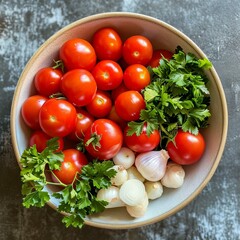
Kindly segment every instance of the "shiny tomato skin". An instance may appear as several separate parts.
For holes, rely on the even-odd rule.
[[[127,39],[126,40],[123,45],[123,49],[122,51],[123,57],[127,64],[131,65],[132,64],[141,64],[145,66],[149,62],[152,57],[153,52],[153,48],[151,43],[149,39],[143,36],[139,35],[135,35],[133,36],[132,36]]]
[[[85,134],[85,133],[87,130],[91,125],[94,121],[95,120],[93,116],[86,111],[80,108],[78,108],[77,111],[77,117],[75,129],[74,128],[73,135],[74,135],[73,137],[74,139],[72,140],[83,139]]]
[[[125,85],[123,81],[119,86],[111,91],[111,97],[114,102],[118,96],[119,95],[124,92],[129,90]]]
[[[112,90],[116,88],[121,84],[123,77],[123,73],[122,69],[118,63],[114,61],[110,60],[103,60],[99,62],[98,62],[91,72],[97,84],[98,89],[103,90]]]
[[[122,54],[122,41],[119,35],[114,29],[110,28],[102,28],[95,32],[93,36],[92,44],[96,52],[97,58],[100,60],[111,60],[116,61],[120,59]]]
[[[205,141],[201,133],[198,133],[198,135],[194,135],[188,132],[183,132],[182,130],[178,130],[174,140],[175,142],[175,147],[173,142],[169,142],[167,145],[167,150],[171,160],[181,165],[189,165],[198,162],[201,158],[204,152],[205,148]]]
[[[141,94],[137,91],[130,90],[120,94],[115,101],[115,106],[116,112],[119,116],[121,118],[126,121],[135,121],[139,119],[141,110],[144,109],[145,109],[145,102]]]
[[[88,104],[92,101],[95,96],[97,89],[97,85],[95,80],[91,73],[89,71],[82,69],[76,69],[69,71],[62,77],[61,88],[63,94],[67,97],[68,101],[77,106],[84,106]]]
[[[21,110],[21,114],[26,125],[32,129],[37,130],[35,129],[40,129],[39,120],[39,112],[44,103],[48,100],[46,97],[39,95],[33,95],[26,99],[23,104]]]
[[[106,160],[110,159],[117,154],[121,147],[123,142],[123,135],[122,131],[118,125],[114,122],[108,119],[97,119],[87,131],[85,135],[84,141],[86,149],[89,153],[91,155],[96,158],[100,160]],[[99,145],[94,146],[93,142],[88,143],[90,138],[98,136],[99,140]]]
[[[68,149],[63,151],[64,159],[59,170],[53,170],[54,175],[63,183],[69,185],[67,184],[72,184],[75,178],[77,173],[81,173],[81,170],[83,166],[88,164],[88,161],[85,155],[81,152],[75,149]],[[57,181],[57,180],[54,176],[53,179],[56,183]]]
[[[56,93],[60,92],[61,79],[63,74],[61,70],[52,68],[51,67],[47,67],[39,70],[36,74],[34,80],[34,84],[39,94],[44,96],[48,97],[53,94]]]
[[[125,86],[130,90],[135,90],[140,92],[143,89],[150,83],[150,74],[147,68],[144,66],[140,64],[132,64],[126,68],[124,72],[123,79]]]
[[[51,139],[51,137],[47,135],[47,134],[40,130],[36,130],[31,134],[29,142],[29,146],[37,145],[36,146],[38,152],[42,152],[47,146],[47,141]],[[64,142],[62,138],[60,138],[58,139],[59,149],[58,147],[57,152],[60,151],[62,151],[64,147]]]
[[[153,53],[152,57],[148,64],[148,65],[152,67],[152,68],[160,66],[159,65],[160,59],[162,59],[162,56],[168,60],[172,59],[173,53],[167,50],[161,49],[157,49],[159,50],[154,50]]]
[[[93,116],[97,118],[101,118],[105,117],[110,113],[112,106],[112,102],[110,96],[111,95],[107,92],[99,90],[98,89],[94,98],[86,107],[87,111]]]
[[[107,118],[113,121],[119,125],[121,129],[125,129],[125,128],[127,124],[127,122],[121,118],[119,116],[116,112],[115,106],[113,105],[111,110]]]
[[[63,137],[67,135],[72,132],[75,126],[76,122],[76,110],[74,106],[72,104],[65,100],[59,99],[53,99],[55,98],[47,100],[44,105],[41,108],[39,114],[39,122],[42,130],[47,134],[52,137]]]
[[[145,123],[143,127],[142,133],[138,136],[134,133],[133,135],[129,136],[128,137],[127,132],[129,128],[128,125],[125,129],[124,134],[124,142],[129,148],[135,152],[139,153],[151,151],[155,149],[160,143],[161,138],[158,130],[154,130],[148,137],[146,130],[147,125]]]
[[[79,38],[75,38],[67,41],[61,46],[59,53],[60,59],[62,60],[67,71],[74,69],[79,69],[92,70],[96,63],[96,54],[94,49],[92,45],[87,41],[83,39]]]

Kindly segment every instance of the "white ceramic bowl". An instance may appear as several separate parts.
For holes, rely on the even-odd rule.
[[[81,19],[63,28],[51,37],[40,47],[27,64],[18,82],[12,103],[11,118],[11,130],[13,146],[18,163],[22,153],[28,146],[29,131],[23,122],[20,112],[21,107],[25,99],[34,93],[33,78],[37,71],[41,68],[48,66],[52,64],[52,60],[57,58],[59,48],[66,40],[77,37],[83,38],[89,40],[96,30],[103,27],[114,27],[124,39],[129,36],[139,34],[147,36],[151,41],[155,48],[161,48],[173,51],[179,45],[187,52],[191,52],[201,58],[206,57],[199,47],[185,35],[173,27],[157,19],[148,16],[132,13],[116,12],[118,13],[105,13],[95,15]],[[213,175],[220,161],[224,148],[227,134],[228,120],[227,106],[225,97],[221,82],[214,68],[206,72],[210,80],[209,86],[211,97],[211,103],[210,108],[212,115],[210,122],[210,127],[203,132],[206,142],[206,150],[201,160],[196,164],[186,167],[186,178],[184,184],[181,188],[172,190],[166,190],[161,198],[151,202],[144,217],[134,219],[129,216],[124,208],[112,209],[97,215],[91,216],[86,219],[86,224],[97,227],[115,229],[124,229],[138,227],[160,221],[183,208],[199,194],[209,181]],[[55,208],[58,203],[56,199],[51,199],[49,205]]]

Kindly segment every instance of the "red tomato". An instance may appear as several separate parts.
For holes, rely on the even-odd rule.
[[[57,99],[49,99],[49,100],[45,102],[45,103],[40,110],[39,115],[39,122],[42,130],[47,134],[52,137],[63,137],[67,135],[72,132],[75,126],[76,122],[76,110],[74,106],[72,104],[65,100]]]
[[[40,129],[39,120],[39,112],[43,104],[48,100],[46,97],[39,95],[33,95],[26,99],[23,104],[21,110],[21,112],[23,119],[27,126],[28,126],[32,129]]]
[[[30,137],[29,144],[31,146],[33,146],[35,143],[38,152],[42,152],[47,146],[47,141],[51,139],[51,137],[47,135],[47,134],[40,130],[36,130],[38,131],[33,132]],[[58,142],[59,146],[60,147],[56,150],[58,151],[62,151],[64,146],[64,143],[62,138],[59,138]]]
[[[125,86],[129,89],[132,90],[140,91],[147,86],[150,82],[150,74],[147,68],[144,66],[140,64],[133,64],[126,68],[126,69],[124,72],[123,78]]]
[[[98,89],[103,90],[111,90],[116,88],[121,84],[123,76],[123,72],[120,66],[117,62],[110,60],[104,60],[97,63],[97,64],[92,71],[92,74],[97,84]]]
[[[115,106],[116,112],[119,116],[121,118],[125,120],[126,121],[134,121],[139,119],[141,110],[144,109],[145,109],[145,102],[141,94],[137,91],[127,91],[120,94],[115,101]]]
[[[122,145],[123,139],[123,135],[121,130],[119,126],[114,122],[108,119],[97,119],[87,131],[85,135],[84,141],[86,149],[92,156],[97,158],[100,160],[105,160],[110,159],[117,154],[117,153],[120,149]]]
[[[153,48],[151,42],[145,37],[140,35],[136,35],[130,37],[124,42],[122,51],[123,57],[127,64],[138,64],[147,65],[147,64],[150,60],[152,57],[153,52]]]
[[[205,148],[205,142],[203,137],[199,132],[198,135],[194,135],[188,132],[184,132],[181,130],[179,130],[175,137],[174,142],[175,140],[175,146],[173,142],[169,142],[167,145],[167,150],[171,160],[179,164],[183,165],[187,165],[192,164],[200,160],[200,159],[204,152]]]
[[[54,69],[50,67],[46,67],[39,70],[35,76],[34,81],[35,86],[37,90],[40,94],[48,97],[49,96],[55,93],[61,92],[60,91],[60,87],[62,75],[63,75],[61,70],[57,69]]]
[[[103,28],[94,33],[93,38],[92,44],[96,52],[96,54],[99,60],[106,60],[104,59],[112,60],[116,61],[120,59],[122,52],[122,41],[119,35],[114,29],[110,28]]]
[[[77,116],[76,125],[74,130],[72,134],[74,135],[69,137],[71,137],[71,139],[76,140],[84,138],[85,133],[87,130],[91,125],[94,121],[94,117],[90,114],[84,110],[82,109],[77,109]]]
[[[162,58],[162,56],[168,60],[170,60],[172,58],[173,54],[173,53],[167,50],[161,49],[157,49],[159,50],[155,50],[153,53],[152,58],[148,64],[150,66],[153,68],[159,66],[159,63]]]
[[[61,60],[63,61],[64,65],[68,71],[74,69],[79,69],[92,70],[96,63],[96,54],[94,49],[92,45],[87,41],[83,39],[78,38],[74,38],[69,40],[64,43],[60,49],[59,55]]]
[[[124,141],[127,146],[132,150],[139,153],[151,151],[157,147],[159,145],[160,141],[160,134],[158,130],[154,130],[148,137],[146,130],[147,126],[147,124],[144,124],[142,132],[138,137],[136,134],[134,134],[130,136],[127,135],[127,130],[128,132],[129,127],[126,127],[124,133]]]
[[[123,119],[119,117],[117,113],[116,114],[115,106],[112,106],[112,108],[108,116],[108,120],[109,119],[117,123],[121,128],[122,129],[124,129],[126,127],[127,123],[127,122],[123,120]]]
[[[77,106],[84,106],[90,103],[94,98],[96,93],[97,87],[96,81],[90,72],[86,70],[82,69],[76,69],[68,72],[62,77],[62,81],[61,85],[62,93],[67,97],[68,101]]]
[[[81,170],[83,166],[88,164],[88,162],[86,156],[81,152],[75,149],[68,149],[63,151],[64,157],[64,159],[62,163],[61,164],[60,170],[53,170],[53,180],[57,182],[56,180],[57,180],[54,176],[54,175],[63,183],[66,184],[72,184],[75,178],[77,173],[81,173]]]
[[[100,118],[102,118],[106,116],[110,113],[112,106],[112,102],[110,96],[108,92],[100,91],[102,90],[97,90],[97,92],[94,98],[86,107],[86,108],[89,113],[95,117]]]
[[[111,93],[112,100],[115,101],[118,96],[119,95],[124,92],[130,90],[124,85],[123,81],[118,88],[117,86],[117,88],[112,90]]]

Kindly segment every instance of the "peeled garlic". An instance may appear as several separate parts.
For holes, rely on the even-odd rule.
[[[136,167],[132,166],[131,167],[127,169],[128,175],[128,179],[137,179],[141,181],[142,182],[146,181],[145,180],[145,179],[139,172]]]
[[[130,179],[123,183],[123,184],[120,188],[119,195],[120,199],[126,204],[131,206],[135,206],[140,205],[146,193],[145,190],[144,184],[140,181],[136,179]]]
[[[108,202],[109,204],[105,207],[108,208],[112,208],[125,206],[125,204],[120,200],[119,195],[119,188],[114,186],[110,186],[109,188],[105,189],[100,189],[97,194],[97,198],[100,200],[103,200]]]
[[[165,174],[161,180],[162,185],[169,188],[179,188],[183,184],[185,176],[185,172],[181,165],[174,163],[170,162],[172,163],[168,163]]]
[[[162,150],[160,151],[152,151],[144,153],[139,154],[136,159],[135,162],[136,167],[141,174],[144,178],[150,181],[158,181],[164,176],[166,169],[167,162],[169,158],[169,156],[166,150]]]
[[[133,151],[131,149],[124,147],[122,147],[118,153],[113,157],[113,162],[117,165],[121,165],[126,169],[130,168],[134,163],[135,159],[135,155]]]
[[[148,181],[144,183],[146,191],[148,198],[149,199],[153,200],[159,198],[163,193],[163,187],[160,181],[154,182],[153,182]]]
[[[131,216],[136,218],[141,217],[146,213],[149,202],[148,199],[146,192],[145,195],[142,201],[139,205],[135,206],[128,206],[127,204],[126,209],[127,211]]]
[[[123,166],[119,165],[116,165],[111,168],[113,169],[117,172],[115,176],[112,179],[111,177],[111,181],[112,185],[119,186],[123,184],[124,182],[128,180],[128,174],[126,170]]]

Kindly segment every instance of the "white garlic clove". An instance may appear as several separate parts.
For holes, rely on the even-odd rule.
[[[162,196],[163,192],[163,187],[160,181],[154,182],[147,181],[144,183],[146,191],[148,198],[149,199],[153,200],[158,198]]]
[[[122,207],[126,205],[120,200],[119,195],[119,188],[114,186],[110,186],[109,188],[105,189],[100,189],[97,194],[97,198],[100,200],[103,200],[108,202],[109,204],[105,207],[107,208],[111,208]]]
[[[145,190],[144,184],[140,181],[136,179],[130,179],[123,183],[123,184],[120,188],[119,195],[120,199],[126,204],[132,206],[140,205],[146,193]]]
[[[161,180],[162,185],[169,188],[178,188],[182,186],[184,182],[185,174],[185,172],[182,166],[178,164],[172,162],[167,165],[166,172],[162,179]]]
[[[127,168],[128,175],[128,179],[137,179],[141,181],[142,183],[143,181],[144,183],[145,179],[139,172],[135,166],[131,166],[128,170]]]
[[[126,208],[127,212],[131,215],[130,216],[137,218],[144,216],[145,212],[146,213],[149,202],[148,199],[146,192],[142,202],[139,205],[135,206],[131,206],[127,205]]]
[[[169,158],[169,156],[166,150],[162,150],[160,151],[152,151],[144,153],[139,154],[136,159],[135,162],[136,167],[141,174],[144,178],[150,181],[158,181],[164,176],[166,169],[167,162]]]
[[[126,169],[130,168],[134,163],[135,159],[135,155],[134,153],[131,149],[124,147],[122,147],[118,153],[113,157],[113,161],[115,164],[116,165],[121,165]]]
[[[126,170],[123,166],[119,165],[116,165],[111,168],[113,169],[117,172],[115,176],[112,179],[111,177],[111,181],[112,185],[119,186],[123,184],[124,182],[128,180],[128,174]]]

